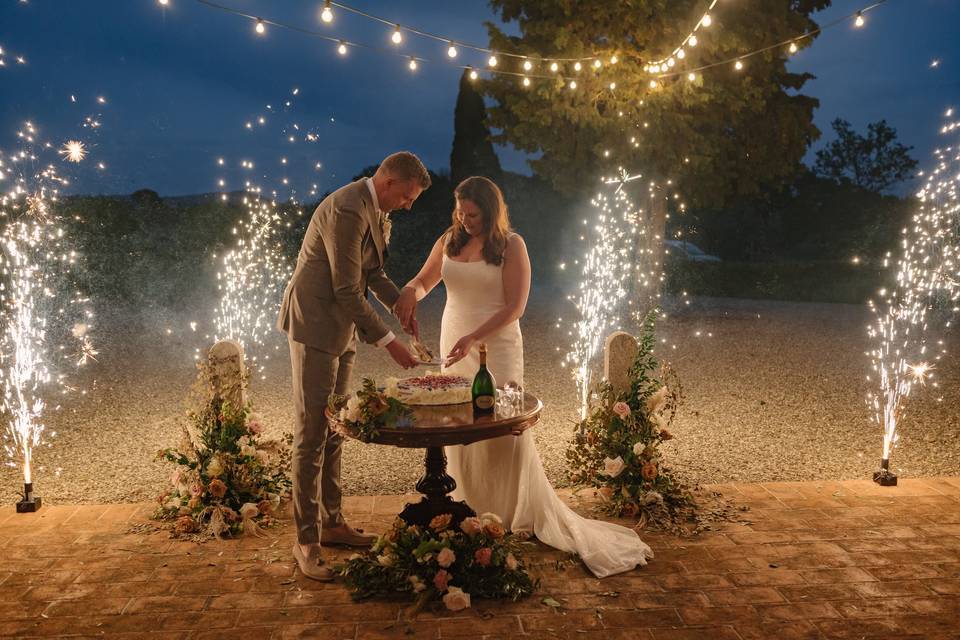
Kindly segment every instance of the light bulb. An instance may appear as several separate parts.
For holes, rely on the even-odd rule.
[[[529,60],[525,60],[523,63],[523,70],[528,71],[532,70],[533,66],[532,62]]]
[[[612,91],[616,89],[616,84],[615,82],[611,82],[609,85],[609,89]]]
[[[523,86],[527,87],[530,86],[530,78],[524,76],[522,80],[522,82]]]
[[[399,44],[402,42],[403,38],[401,31],[401,28],[399,24],[397,24],[393,33],[391,39],[394,44]]]
[[[488,62],[488,66],[492,67],[496,67],[498,63],[498,59],[497,59],[496,55],[491,55],[488,59],[487,64]]]
[[[345,43],[341,41],[339,44],[337,51],[342,56],[347,54],[347,47]]]
[[[414,72],[417,68],[417,63],[416,59],[412,58],[411,58],[409,62],[409,69]]]
[[[320,15],[322,21],[326,23],[332,22],[333,18],[333,14],[331,5],[330,0],[326,0],[323,8]]]
[[[611,56],[610,60],[610,64],[617,64],[618,62],[618,58],[615,54]]]
[[[796,44],[796,43],[791,42],[790,46],[789,47],[789,51],[791,54],[797,52],[798,48]]]
[[[600,63],[602,62],[598,59],[593,62],[593,67],[596,68],[600,68],[602,63]]]
[[[712,19],[710,15],[709,14],[705,14],[701,20],[701,25],[704,27],[709,27],[712,23]]]
[[[557,72],[559,68],[559,66],[557,62],[553,62],[550,66],[550,70],[553,72]]]
[[[475,80],[478,78],[478,74],[476,70],[470,69],[469,73],[469,77],[471,80]]]
[[[681,48],[677,51],[676,56],[679,59],[684,59],[686,55],[685,50]]]
[[[569,88],[572,90],[577,88],[577,84],[575,80],[571,80],[569,84]]]
[[[659,64],[655,64],[650,67],[651,74],[652,73],[659,73],[660,71],[660,66]]]
[[[158,0],[158,3],[163,6],[167,6],[169,4],[169,0]]]
[[[690,73],[689,73],[687,77],[690,82],[691,82],[695,81],[696,77],[696,75],[692,72]]]
[[[650,81],[649,85],[651,89],[655,89],[657,86],[657,84],[656,80],[650,80]]]
[[[457,57],[457,49],[453,42],[451,41],[448,46],[447,53],[448,57],[453,58]]]
[[[574,70],[578,72],[582,69],[582,66],[580,62],[578,61],[577,61],[574,66]]]
[[[667,62],[667,66],[672,68],[675,64],[676,63],[674,58],[672,57],[670,58],[669,58]]]
[[[855,26],[859,28],[863,26],[865,22],[862,14],[859,10],[856,15],[855,22],[854,21]]]
[[[692,35],[688,38],[687,42],[689,46],[693,47],[697,46],[698,42],[698,38],[694,35]]]
[[[737,60],[734,65],[736,70],[742,70],[744,65],[743,65],[742,61],[738,60]]]
[[[260,34],[264,34],[266,29],[264,22],[260,19],[257,19],[256,26],[255,24],[255,29],[256,33]]]

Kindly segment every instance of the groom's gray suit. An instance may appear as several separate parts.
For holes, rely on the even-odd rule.
[[[392,308],[399,296],[399,290],[384,272],[384,240],[382,230],[382,214],[376,207],[366,179],[361,179],[339,189],[324,199],[315,210],[305,234],[294,273],[284,292],[277,327],[287,333],[292,367],[296,417],[293,458],[293,499],[298,541],[303,544],[319,543],[321,528],[342,525],[340,476],[342,437],[330,431],[324,412],[330,392],[346,393],[355,356],[356,337],[375,345],[391,332],[366,298],[368,287],[387,308]]]

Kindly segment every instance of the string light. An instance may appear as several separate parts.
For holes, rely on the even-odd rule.
[[[696,80],[696,74],[692,72],[690,72],[687,77],[688,81],[693,82]]]
[[[559,66],[557,62],[552,62],[550,66],[550,70],[555,73],[559,71]]]
[[[610,57],[610,64],[613,65],[617,64],[619,60],[618,56],[615,54]]]
[[[392,34],[391,39],[394,44],[398,45],[402,42],[403,38],[401,31],[401,28],[399,24],[397,24]]]
[[[858,28],[864,26],[865,21],[861,11],[857,11],[856,16],[854,21],[854,25]]]
[[[599,69],[602,65],[601,61],[598,59],[593,61],[593,66],[595,69]]]
[[[523,69],[528,72],[532,70],[533,66],[532,62],[528,59],[523,62]]]
[[[326,23],[331,23],[333,20],[333,14],[330,0],[325,0],[324,6],[321,12],[320,16],[322,21]]]
[[[492,68],[497,66],[498,62],[497,56],[495,55],[490,55],[487,62],[488,66]]]
[[[575,80],[571,80],[569,83],[569,88],[572,90],[577,88],[577,83]]]
[[[609,85],[609,89],[612,91],[616,89],[616,84],[615,82],[611,82]]]
[[[471,68],[470,70],[469,68],[469,77],[471,80],[475,80],[479,77],[477,71]]]
[[[712,22],[712,17],[708,14],[703,14],[705,15],[701,18],[700,25],[703,27],[707,27],[711,26]]]
[[[453,41],[448,44],[447,54],[449,58],[455,58],[458,53],[457,49]]]
[[[415,71],[418,67],[418,65],[416,59],[411,57],[408,66],[411,71]]]
[[[524,87],[526,87],[530,86],[531,82],[529,77],[524,76],[522,79],[522,83]]]
[[[737,71],[742,70],[744,66],[741,60],[737,60],[735,63],[734,67]]]
[[[262,19],[257,19],[256,23],[255,28],[256,33],[261,35],[265,33],[266,29],[265,25]]]
[[[162,6],[166,6],[169,4],[169,0],[158,0],[158,3]]]
[[[798,50],[797,44],[795,42],[791,42],[788,49],[790,54],[796,53]]]
[[[337,49],[338,53],[342,56],[346,55],[348,50],[346,44],[342,41],[340,41],[340,42]]]
[[[692,35],[687,39],[687,44],[692,47],[696,47],[698,43],[698,39],[696,35]]]

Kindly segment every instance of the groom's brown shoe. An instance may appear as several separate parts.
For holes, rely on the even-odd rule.
[[[293,555],[302,573],[307,577],[318,581],[325,582],[333,581],[335,575],[332,570],[322,564],[323,562],[319,555],[319,548],[312,549],[309,556],[305,555],[298,543],[294,543],[293,548]]]
[[[369,547],[373,544],[377,537],[376,535],[363,533],[363,529],[356,529],[345,523],[336,527],[322,529],[321,534],[321,544],[326,545],[339,545],[361,547]]]

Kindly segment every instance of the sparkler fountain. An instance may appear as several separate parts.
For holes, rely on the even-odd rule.
[[[92,314],[87,307],[88,300],[77,293],[71,280],[78,263],[78,255],[69,248],[68,238],[57,215],[51,210],[58,199],[59,188],[69,183],[59,175],[54,164],[43,164],[40,155],[54,147],[50,144],[37,144],[37,129],[27,122],[18,135],[29,147],[9,155],[0,153],[0,180],[10,180],[11,187],[0,196],[0,373],[3,396],[0,409],[7,424],[4,446],[11,464],[22,467],[24,482],[24,498],[16,504],[18,512],[34,512],[43,504],[33,490],[33,452],[42,443],[44,431],[43,417],[49,406],[48,401],[55,392],[67,393],[64,376],[57,365],[73,360],[78,367],[97,355],[86,332]],[[70,140],[60,151],[66,161],[80,162],[87,153],[82,143]],[[74,338],[80,342],[78,349],[71,352],[65,344]]]
[[[875,346],[869,353],[874,373],[866,378],[876,387],[866,395],[873,419],[884,430],[880,469],[872,476],[877,483],[886,486],[896,485],[898,479],[889,469],[890,454],[898,439],[897,427],[904,415],[904,403],[916,384],[923,384],[933,376],[932,371],[945,352],[938,332],[949,328],[960,298],[960,197],[957,192],[960,181],[960,146],[955,143],[935,151],[938,166],[926,176],[926,182],[918,194],[919,207],[909,226],[903,230],[900,257],[897,264],[896,283],[890,290],[881,290],[882,301],[877,304],[870,300],[870,307],[875,317],[867,332]],[[960,131],[960,122],[948,122],[940,131],[956,140]],[[954,113],[948,109],[945,117],[950,118]]]

